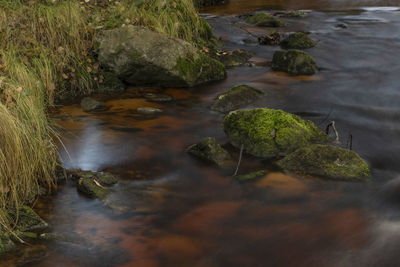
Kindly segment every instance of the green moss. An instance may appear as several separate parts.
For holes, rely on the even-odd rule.
[[[212,110],[224,113],[232,111],[246,106],[252,103],[261,97],[265,92],[260,89],[256,88],[246,85],[237,85],[232,88],[228,91],[224,93],[219,95],[214,103],[211,108]]]
[[[95,172],[86,171],[82,172],[78,172],[73,174],[73,178],[78,178],[77,187],[78,191],[82,193],[91,198],[96,198],[103,199],[107,196],[110,191],[109,187],[117,183],[118,179],[113,175],[109,173],[105,172],[104,173],[100,172]]]
[[[0,232],[0,254],[7,252],[15,248],[15,244],[12,241],[9,235],[9,234]]]
[[[19,209],[18,213],[14,210],[10,211],[10,215],[13,219],[13,221],[17,221],[16,228],[18,231],[23,232],[27,232],[46,229],[48,226],[48,224],[34,212],[31,208],[27,206],[23,206],[23,207]]]
[[[268,27],[280,27],[285,26],[288,24],[287,23],[269,14],[265,13],[256,13],[258,14],[252,15],[246,18],[246,22],[257,26]]]
[[[222,63],[228,68],[237,66],[245,64],[252,57],[252,53],[244,50],[235,50],[235,51],[223,53],[222,55],[218,56],[218,60]]]
[[[261,170],[253,172],[243,175],[239,175],[235,176],[235,179],[241,182],[243,182],[251,180],[265,176],[267,173],[268,175],[268,171],[264,170]]]
[[[314,47],[317,44],[306,34],[301,32],[297,32],[290,35],[285,39],[281,42],[281,46],[286,49],[305,49]]]
[[[368,179],[370,175],[370,171],[368,165],[356,152],[334,146],[314,144],[310,146],[298,149],[283,159],[277,162],[278,166],[284,169],[295,171],[301,173],[314,175],[323,177],[328,179],[339,180],[364,181]]]
[[[278,155],[285,155],[292,152],[297,149],[308,145],[314,142],[326,142],[330,139],[311,122],[303,120],[299,117],[295,115],[287,113],[281,110],[266,109],[262,108],[233,111],[226,116],[223,122],[223,129],[230,139],[232,144],[240,149],[242,143],[246,152],[255,156],[268,158]]]
[[[284,50],[282,51],[276,51],[274,54],[273,59],[271,64],[271,68],[276,71],[281,71],[286,72],[292,75],[312,75],[318,72],[317,66],[313,58],[308,54],[302,51],[298,50]]]
[[[218,144],[215,138],[208,137],[203,139],[199,142],[189,147],[186,152],[201,159],[207,161],[214,163],[220,166],[226,165],[231,159],[230,154]]]
[[[115,74],[111,72],[106,71],[102,73],[103,77],[103,82],[99,85],[98,92],[103,93],[114,93],[123,92],[125,89],[125,85]]]

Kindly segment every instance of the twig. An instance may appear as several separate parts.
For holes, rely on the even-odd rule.
[[[353,137],[351,133],[349,133],[348,139],[347,141],[346,148],[349,148],[349,150],[352,150],[352,147]]]
[[[106,189],[106,188],[99,183],[96,179],[93,179],[94,183],[101,188]]]
[[[244,146],[242,143],[241,147],[239,157],[238,163],[234,174],[232,175],[235,176],[236,176],[239,170],[239,167],[241,163],[243,152]]]
[[[327,126],[326,129],[326,133],[328,136],[329,132],[329,130],[331,126],[334,132],[336,137],[335,140],[336,143],[340,143],[339,139],[339,135],[337,130],[336,129],[335,125],[335,121],[331,121]]]

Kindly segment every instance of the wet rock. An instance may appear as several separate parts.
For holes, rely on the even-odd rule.
[[[262,177],[268,174],[268,171],[264,170],[260,170],[258,171],[257,171],[242,175],[239,175],[235,176],[235,179],[242,182],[256,179],[257,178]]]
[[[237,109],[242,108],[254,102],[264,95],[264,92],[260,89],[256,88],[246,85],[237,85],[232,88],[228,91],[218,96],[215,102],[212,106],[211,109],[222,113],[226,113]]]
[[[274,54],[273,59],[271,64],[271,68],[276,71],[281,71],[286,72],[292,75],[312,75],[318,72],[317,66],[313,58],[308,54],[302,51],[298,50],[284,50],[282,51],[276,51]]]
[[[275,31],[273,31],[267,34],[268,35],[258,37],[258,43],[261,45],[279,45],[280,43],[280,33]]]
[[[39,235],[39,238],[43,240],[58,242],[72,243],[75,244],[83,244],[87,242],[82,238],[79,236],[75,234],[71,235],[72,234],[56,233],[43,233]]]
[[[218,144],[215,138],[208,137],[203,139],[199,142],[195,144],[190,146],[186,151],[188,153],[201,159],[207,161],[214,163],[220,166],[226,165],[231,159],[230,154]]]
[[[289,18],[302,18],[308,16],[308,14],[307,12],[299,11],[278,11],[280,12],[275,12],[274,15],[275,16]]]
[[[166,94],[161,94],[148,93],[144,94],[144,96],[148,101],[161,103],[166,102],[170,102],[176,100],[173,97],[173,96]]]
[[[341,29],[347,29],[348,27],[348,25],[344,23],[339,23],[335,25],[336,28]]]
[[[225,4],[229,1],[227,0],[194,0],[195,5],[198,7],[208,6],[217,5]]]
[[[79,172],[74,174],[74,178],[78,178],[77,187],[78,191],[84,194],[89,197],[94,198],[104,199],[110,191],[109,187],[117,183],[118,179],[110,173],[90,172]]]
[[[83,111],[88,112],[101,111],[106,110],[106,106],[102,103],[89,97],[86,97],[82,99],[80,105]]]
[[[349,150],[329,145],[314,144],[310,146],[301,148],[297,150],[281,160],[277,161],[277,165],[284,169],[301,173],[319,176],[327,179],[353,181],[366,181],[370,175],[370,171],[368,165],[356,152]]]
[[[119,93],[124,91],[126,86],[125,85],[114,73],[110,72],[105,72],[102,74],[102,78],[98,91],[100,93]]]
[[[252,53],[244,50],[238,49],[239,50],[224,52],[217,54],[218,58],[218,60],[228,68],[242,65],[248,62],[248,60],[252,57]]]
[[[151,107],[140,107],[142,108],[138,108],[134,111],[136,111],[136,113],[144,115],[154,115],[164,112],[160,109]]]
[[[273,157],[277,155],[286,155],[294,151],[299,148],[307,146],[315,142],[326,142],[331,139],[324,133],[311,121],[303,120],[298,116],[279,110],[257,108],[249,110],[239,110],[230,112],[224,119],[223,124],[223,129],[230,139],[231,143],[239,149],[243,144],[245,152],[255,156],[267,158]]]
[[[285,26],[288,24],[287,23],[269,14],[261,12],[253,15],[249,15],[245,20],[247,23],[252,24],[256,26],[267,27],[280,27]]]
[[[202,53],[188,42],[178,39],[168,37],[152,31],[148,29],[130,25],[128,26],[104,31],[100,36],[98,40],[99,44],[99,60],[102,65],[114,72],[117,76],[128,84],[137,85],[152,85],[168,87],[189,87],[211,81],[224,79],[226,74],[224,66],[219,62]]]
[[[28,206],[22,206],[17,213],[15,210],[9,212],[12,221],[16,221],[17,222],[16,226],[16,230],[20,232],[27,232],[43,230],[47,228],[48,224]]]
[[[290,35],[281,42],[281,47],[285,49],[305,49],[314,47],[317,44],[306,34],[301,32],[297,32]]]

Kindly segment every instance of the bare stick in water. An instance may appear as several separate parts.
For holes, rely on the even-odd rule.
[[[339,135],[337,130],[335,126],[335,121],[332,121],[327,125],[326,130],[326,134],[329,134],[329,130],[331,126],[334,132],[336,137],[335,140],[336,143],[340,143],[339,139]]]
[[[241,146],[239,158],[237,166],[234,174],[232,175],[235,176],[236,176],[239,170],[239,167],[241,163],[243,153],[244,145],[242,144]]]
[[[353,137],[351,133],[349,133],[349,134],[346,147],[350,149],[348,150],[352,150],[352,147]]]

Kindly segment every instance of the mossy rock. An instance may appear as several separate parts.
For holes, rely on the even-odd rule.
[[[102,111],[106,110],[107,108],[104,104],[94,99],[89,97],[86,97],[82,99],[80,105],[83,111],[87,112]]]
[[[224,79],[226,75],[225,68],[222,63],[202,53],[191,44],[183,40],[169,37],[145,28],[130,25],[128,26],[105,31],[98,36],[99,48],[99,61],[105,68],[115,73],[118,77],[128,84],[170,87],[190,87],[212,81]],[[209,30],[205,28],[205,35]]]
[[[301,32],[297,32],[290,35],[282,41],[281,42],[281,47],[285,49],[307,49],[316,46],[316,43],[306,34]]]
[[[242,182],[253,180],[264,176],[268,174],[268,171],[264,170],[258,170],[260,171],[255,171],[247,174],[241,175],[239,175],[235,176],[235,178],[236,180]]]
[[[232,88],[228,91],[224,93],[219,95],[214,103],[211,108],[212,110],[217,111],[222,113],[226,113],[237,109],[242,108],[254,102],[264,95],[264,92],[260,89],[256,88],[246,85],[237,85]]]
[[[357,181],[366,181],[370,176],[370,171],[368,165],[356,152],[349,150],[329,145],[314,144],[297,150],[281,160],[277,161],[277,165],[284,169],[300,173],[318,176],[328,179],[336,180]]]
[[[281,36],[279,32],[275,31],[271,31],[266,35],[258,37],[258,43],[261,45],[269,45],[273,46],[274,45],[278,45],[280,44],[280,40]]]
[[[223,166],[227,164],[231,159],[230,154],[218,144],[215,138],[208,137],[203,139],[199,142],[187,148],[187,153],[194,156],[206,161],[214,163],[219,166]]]
[[[273,15],[277,15],[278,17],[293,18],[303,18],[308,16],[308,14],[307,12],[299,11],[280,11],[278,12],[277,12]]]
[[[28,232],[42,230],[46,229],[48,226],[48,224],[28,206],[23,206],[19,209],[18,213],[14,210],[10,211],[9,214],[12,220],[17,222],[16,226],[16,230],[20,232]]]
[[[80,172],[74,174],[74,178],[78,178],[77,187],[78,191],[91,198],[103,199],[107,196],[110,191],[109,187],[110,187],[118,182],[118,179],[113,175],[109,173],[91,172]]]
[[[263,13],[259,13],[252,15],[248,16],[245,20],[247,23],[252,24],[256,26],[267,27],[280,27],[285,26],[288,24],[287,23],[277,18],[272,15],[265,13],[261,12]]]
[[[209,6],[225,4],[229,1],[227,0],[193,0],[195,6],[200,7]]]
[[[248,110],[239,110],[230,112],[224,119],[223,124],[223,129],[230,139],[232,145],[240,149],[242,144],[246,153],[259,157],[270,158],[279,155],[286,155],[294,151],[299,148],[307,146],[313,143],[324,143],[331,139],[324,133],[311,121],[303,120],[298,116],[278,110],[259,108]]]
[[[271,68],[276,71],[281,71],[286,72],[292,75],[312,75],[318,72],[318,69],[315,61],[310,55],[305,52],[298,50],[283,50],[281,51],[276,51],[274,54],[273,59],[271,63]]]
[[[102,73],[103,77],[102,83],[99,84],[98,92],[101,93],[120,93],[124,91],[126,86],[125,85],[114,73],[106,71],[107,72]]]
[[[251,57],[252,57],[252,53],[244,50],[238,49],[238,50],[221,53],[218,57],[218,59],[225,67],[229,68],[242,65],[248,62]]]

